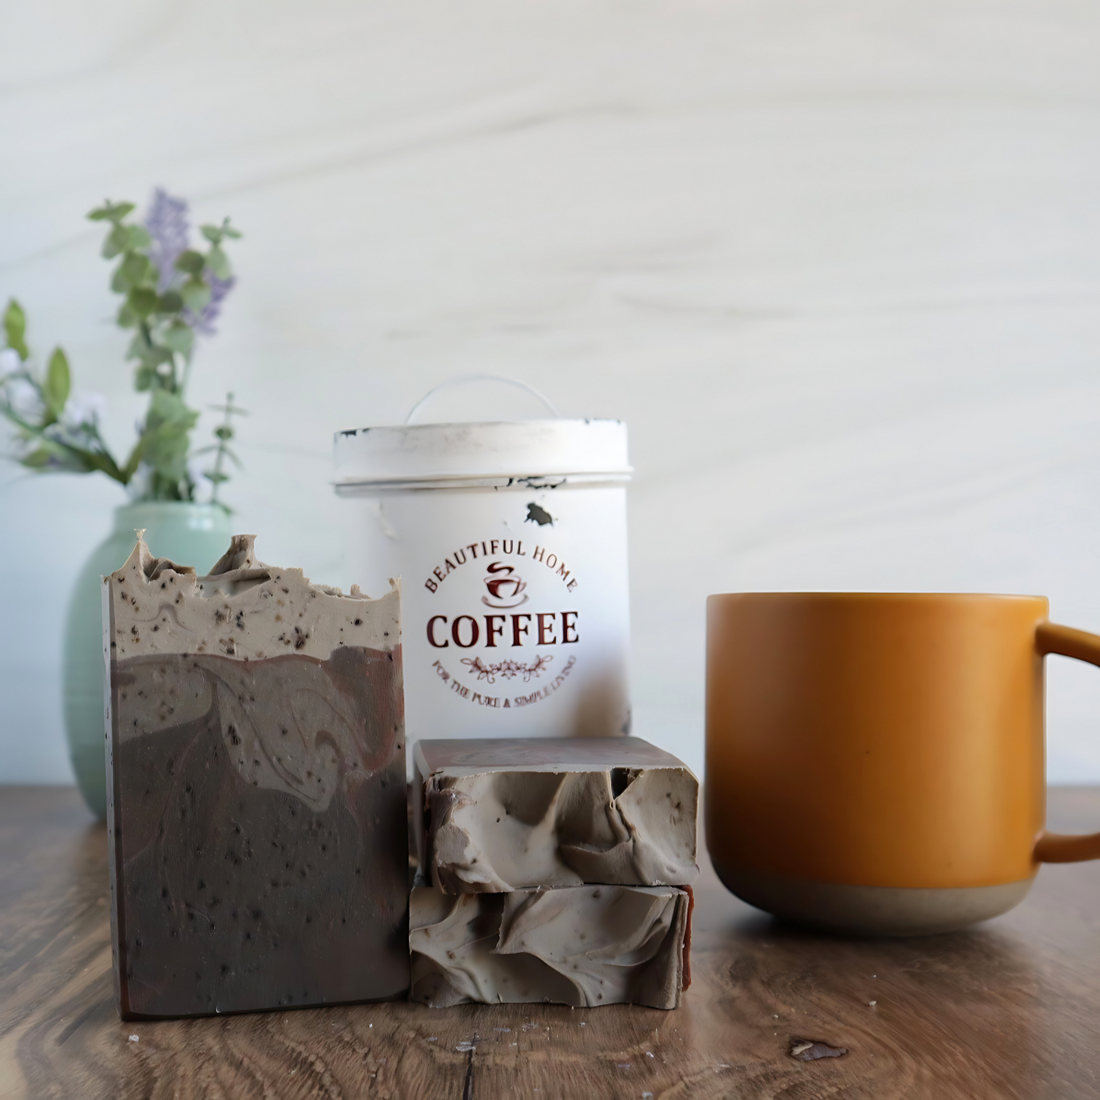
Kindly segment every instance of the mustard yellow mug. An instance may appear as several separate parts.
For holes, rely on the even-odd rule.
[[[885,935],[924,934],[954,930],[1005,912],[1026,897],[1040,864],[1100,858],[1100,835],[1064,836],[1045,832],[1044,715],[1044,656],[1054,652],[1100,665],[1100,637],[1048,622],[1048,600],[1032,596],[841,593],[720,594],[708,598],[705,807],[706,840],[715,869],[726,886],[746,902],[782,917],[849,932]]]

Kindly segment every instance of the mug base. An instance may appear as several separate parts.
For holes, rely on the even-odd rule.
[[[726,866],[711,857],[716,871],[723,884],[742,900],[777,917],[833,931],[874,936],[904,936],[929,935],[959,930],[1007,912],[1025,898],[1035,878],[1005,884],[963,888],[918,888],[863,886],[820,882]]]

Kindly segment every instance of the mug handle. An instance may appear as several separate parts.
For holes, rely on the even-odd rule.
[[[1057,654],[1100,665],[1100,636],[1049,622],[1043,622],[1036,629],[1036,648],[1040,655]],[[1100,858],[1100,834],[1072,835],[1049,833],[1044,830],[1038,835],[1033,856],[1041,862],[1055,863],[1074,862]]]

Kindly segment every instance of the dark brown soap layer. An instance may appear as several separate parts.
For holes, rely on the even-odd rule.
[[[400,997],[409,986],[407,848],[400,646],[391,653],[344,646],[325,661],[294,655],[247,662],[206,655],[156,655],[111,662],[111,874],[118,957],[118,1007],[122,1017],[198,1015]],[[295,784],[321,783],[321,794],[297,793]],[[309,766],[311,752],[320,761],[317,777]],[[148,698],[159,693],[160,703],[152,715]],[[283,762],[280,744],[297,747]],[[243,715],[252,737],[236,729]]]

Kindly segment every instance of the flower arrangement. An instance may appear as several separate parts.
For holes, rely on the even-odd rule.
[[[220,485],[227,480],[226,460],[241,465],[229,445],[234,436],[231,417],[244,411],[234,406],[232,393],[219,409],[225,416],[214,430],[215,443],[191,452],[191,433],[200,415],[184,401],[196,339],[215,335],[215,322],[235,281],[224,247],[241,236],[226,217],[220,225],[201,225],[204,250],[191,247],[187,203],[157,188],[142,225],[130,221],[135,204],[106,202],[87,217],[108,227],[101,255],[116,262],[110,289],[123,297],[115,320],[122,329],[134,332],[125,357],[135,363],[134,388],[151,395],[146,413],[137,426],[138,438],[124,461],[115,458],[99,432],[105,402],[102,395],[72,391],[69,359],[59,346],[51,353],[43,371],[36,370],[26,340],[26,315],[16,299],[9,300],[3,315],[3,345],[0,349],[0,414],[15,427],[13,458],[31,471],[101,472],[127,488],[133,501],[195,501],[204,482],[211,486],[210,499],[216,503]],[[214,455],[206,470],[197,456]]]

